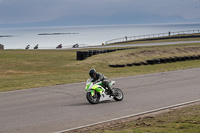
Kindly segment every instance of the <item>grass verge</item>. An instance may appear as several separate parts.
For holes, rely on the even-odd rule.
[[[82,61],[76,61],[76,50],[0,50],[0,91],[8,91],[55,85],[79,82],[85,81],[88,77],[88,70],[91,68],[95,68],[106,76],[112,78],[130,76],[138,75],[142,74],[162,72],[176,70],[194,68],[200,67],[200,61],[198,60],[164,64],[135,67],[113,68],[108,67],[109,64],[114,64],[140,62],[149,59],[177,56],[198,55],[200,54],[200,42],[195,44],[187,44],[163,46],[139,47],[141,48],[120,51],[109,53],[93,56]],[[135,132],[133,133],[153,132],[172,132],[170,133],[178,132],[183,133],[187,132],[196,133],[200,133],[200,105],[192,106],[191,107],[163,114],[156,117],[147,117],[126,123],[122,124],[120,123],[115,127],[102,128],[105,130],[94,130],[97,132],[113,133],[115,132],[124,133]]]
[[[154,73],[176,70],[194,68],[200,67],[199,60],[188,61],[182,62],[154,65],[140,66],[141,67],[136,66],[120,68],[111,68],[107,65],[114,64],[125,64],[144,61],[148,59],[152,59],[164,57],[180,56],[191,55],[200,55],[200,43],[195,44],[183,44],[179,45],[159,46],[139,47],[136,49],[132,49],[119,51],[103,54],[93,56],[81,61],[76,60],[76,50],[0,50],[0,91],[8,91],[40,87],[57,85],[58,84],[65,84],[79,82],[85,82],[89,77],[88,73],[89,69],[94,68],[99,72],[103,73],[106,77],[111,78],[131,76],[143,74]]]
[[[169,110],[171,111],[167,111],[155,114],[140,116],[136,118],[132,118],[119,122],[117,122],[105,125],[101,125],[101,127],[96,126],[96,127],[85,129],[80,130],[81,132],[94,133],[199,133],[200,131],[200,103],[197,103],[197,104],[182,108],[174,109]]]

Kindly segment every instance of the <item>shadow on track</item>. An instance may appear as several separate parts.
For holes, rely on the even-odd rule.
[[[91,104],[88,102],[81,103],[77,103],[66,105],[63,106],[79,106],[92,105],[96,105],[103,104],[116,102],[117,101],[108,100],[104,100],[106,101],[101,101],[97,104]]]

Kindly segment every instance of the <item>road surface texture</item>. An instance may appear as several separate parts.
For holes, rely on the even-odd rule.
[[[85,83],[79,83],[62,85],[24,90],[8,92],[0,92],[0,133],[52,133],[68,129],[90,124],[108,120],[155,109],[200,99],[200,68],[193,69],[174,71],[136,76],[112,79],[116,81],[115,87],[121,88],[125,96],[123,101],[119,102],[112,100],[103,101],[96,105],[92,105],[86,100],[84,88],[85,88]]]

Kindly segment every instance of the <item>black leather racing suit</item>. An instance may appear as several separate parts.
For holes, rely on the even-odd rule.
[[[98,80],[102,81],[102,84],[105,86],[103,87],[107,87],[110,91],[112,95],[113,93],[113,92],[109,85],[111,82],[111,80],[110,80],[102,74],[100,73],[96,73],[96,77],[94,78],[93,78],[92,82],[94,82]]]

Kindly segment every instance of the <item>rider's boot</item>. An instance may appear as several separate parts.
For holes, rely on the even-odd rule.
[[[114,96],[113,90],[112,90],[110,86],[107,86],[107,88],[108,88],[110,92],[110,96]]]

